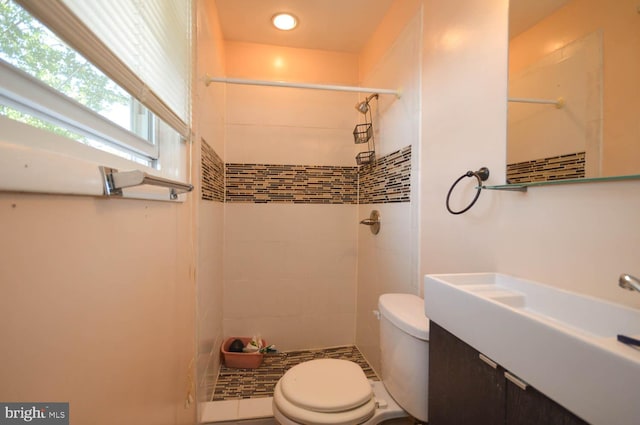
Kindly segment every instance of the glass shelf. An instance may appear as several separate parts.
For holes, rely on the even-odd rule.
[[[492,190],[513,191],[526,192],[528,187],[545,186],[565,184],[587,183],[608,182],[612,181],[635,180],[640,179],[640,175],[636,174],[637,175],[613,176],[609,177],[591,178],[570,179],[535,182],[521,183],[498,185],[489,185],[480,187],[483,189]]]

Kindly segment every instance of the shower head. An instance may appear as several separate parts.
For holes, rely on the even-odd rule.
[[[369,111],[369,105],[367,101],[362,101],[355,105],[355,107],[360,113],[365,114]]]
[[[355,106],[356,109],[363,114],[366,114],[369,110],[369,102],[374,98],[378,99],[379,94],[375,93],[366,98],[365,100],[358,103]]]

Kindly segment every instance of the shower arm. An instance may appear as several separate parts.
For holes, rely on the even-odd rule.
[[[377,99],[379,96],[379,92],[378,94],[377,92],[372,94],[365,99],[365,103],[367,103],[368,104],[371,100],[375,98]]]

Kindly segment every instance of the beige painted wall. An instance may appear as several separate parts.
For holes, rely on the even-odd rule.
[[[360,82],[365,80],[376,66],[388,53],[400,35],[405,29],[407,22],[410,21],[421,7],[422,0],[395,0],[390,6],[382,21],[374,31],[372,35],[365,45],[359,53],[358,58],[359,67],[358,69]]]
[[[51,401],[70,402],[70,422],[101,424],[125,423],[192,424],[195,418],[194,405],[185,410],[184,403],[194,372],[194,285],[192,277],[190,200],[180,203],[0,193],[0,260],[1,310],[0,332],[3,348],[0,358],[0,398],[4,401]]]
[[[423,133],[421,222],[421,273],[499,271],[640,308],[640,295],[618,289],[617,278],[623,272],[640,275],[637,252],[640,241],[638,181],[598,183],[531,188],[527,194],[483,191],[476,206],[467,213],[457,216],[447,214],[443,201],[452,182],[467,170],[487,165],[492,173],[488,183],[503,183],[506,133],[507,53],[507,0],[465,0],[463,4],[450,5],[434,0],[425,0],[423,83]]]
[[[492,175],[489,182],[504,181],[505,163],[506,107],[506,44],[507,0],[466,0],[461,4],[442,3],[436,0],[424,0],[423,32],[422,105],[421,207],[420,215],[421,235],[421,273],[458,272],[492,270],[496,265],[495,233],[498,229],[488,199],[497,196],[490,192],[483,192],[474,208],[464,215],[455,216],[446,212],[445,203],[447,192],[454,181],[468,170],[476,170],[483,166],[489,167]],[[472,182],[458,186],[457,192],[468,197],[452,205],[456,210],[463,206],[474,193]]]
[[[287,47],[232,41],[227,41],[225,45],[226,53],[226,67],[227,77],[236,78],[245,78],[265,80],[328,84],[355,85],[357,80],[357,56],[351,53]],[[306,89],[303,93],[309,93]]]
[[[555,13],[512,40],[510,50],[510,72],[515,72],[545,56],[558,48],[598,30],[603,31],[603,115],[602,176],[638,174],[640,169],[640,130],[638,109],[640,111],[640,55],[639,51],[640,39],[640,26],[638,22],[637,2],[633,0],[575,0],[570,2]]]
[[[224,152],[224,87],[205,87],[202,83],[205,74],[223,69],[221,38],[212,2],[200,1],[197,7],[198,50],[194,88],[194,140],[192,153],[194,193],[188,195],[185,204],[132,200],[109,200],[96,198],[0,193],[0,286],[2,290],[0,332],[4,346],[0,360],[0,401],[70,401],[71,423],[113,424],[117,423],[192,424],[196,422],[195,404],[184,407],[188,392],[197,390],[199,401],[205,397],[219,364],[218,348],[222,335],[222,204],[199,201],[200,138],[204,138],[222,156]]]

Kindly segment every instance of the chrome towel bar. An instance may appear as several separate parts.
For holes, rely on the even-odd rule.
[[[151,175],[145,172],[138,170],[120,172],[116,169],[103,166],[99,167],[103,179],[104,193],[105,196],[123,196],[122,188],[125,188],[143,185],[150,185],[170,188],[169,196],[171,200],[176,200],[179,194],[189,192],[193,190],[193,185]]]

